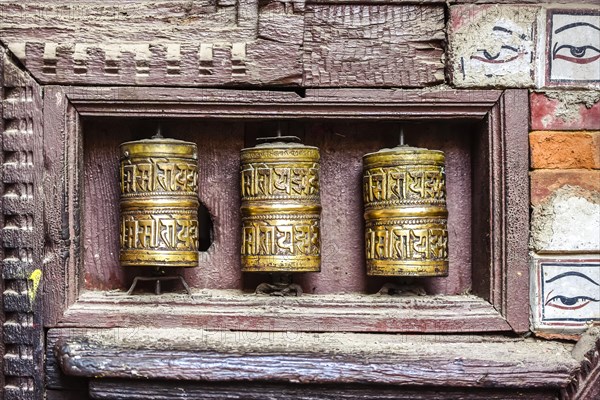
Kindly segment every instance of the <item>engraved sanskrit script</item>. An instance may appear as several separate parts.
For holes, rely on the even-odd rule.
[[[241,252],[242,256],[271,256],[275,255],[288,256],[301,256],[305,255],[316,256],[320,255],[320,245],[319,224],[317,219],[308,219],[307,220],[291,221],[285,224],[279,222],[266,220],[258,221],[244,220],[242,231],[242,247]]]
[[[130,249],[193,250],[198,250],[198,221],[187,216],[174,214],[168,215],[154,215],[134,216],[124,213],[121,219],[121,248],[125,250]]]
[[[197,192],[198,184],[198,178],[197,165],[186,160],[154,158],[148,158],[146,159],[124,160],[121,164],[121,190],[124,195],[136,193],[153,192]]]
[[[363,191],[365,203],[388,201],[419,200],[429,201],[434,200],[444,201],[446,196],[445,189],[445,175],[443,167],[398,167],[376,168],[366,170],[363,179],[364,191]]]
[[[441,227],[420,229],[416,228],[412,229],[395,225],[376,225],[367,227],[365,234],[366,240],[366,257],[371,260],[378,259],[411,260],[446,260],[448,255],[447,250],[448,234],[447,230]]]
[[[261,164],[248,164],[242,165],[241,176],[241,186],[242,198],[270,197],[275,196],[318,196],[319,192],[319,186],[318,165],[314,163],[302,165],[295,164],[291,165],[273,164],[263,163]]]

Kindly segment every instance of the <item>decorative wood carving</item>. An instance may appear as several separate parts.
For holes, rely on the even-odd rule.
[[[289,330],[289,319],[276,326],[270,324],[281,319],[280,304],[237,296],[196,296],[194,305],[175,296],[150,301],[146,298],[115,302],[100,293],[83,293],[82,231],[83,172],[82,118],[137,117],[223,118],[228,120],[313,118],[354,120],[441,119],[485,120],[476,154],[473,184],[487,189],[473,199],[475,230],[489,233],[473,240],[473,291],[478,295],[395,302],[386,299],[368,300],[358,296],[326,296],[317,301],[300,298],[287,311],[299,330],[343,330],[425,332],[527,331],[527,249],[528,216],[527,159],[527,95],[525,91],[457,91],[446,88],[431,90],[314,89],[318,87],[422,87],[443,83],[444,0],[432,0],[417,6],[414,0],[346,0],[246,0],[130,2],[90,0],[61,2],[1,2],[0,40],[28,69],[20,69],[2,46],[1,69],[0,211],[2,286],[2,386],[5,400],[84,398],[82,391],[69,395],[44,388],[43,358],[43,328],[59,326],[65,330],[49,330],[48,387],[58,389],[65,385],[56,372],[53,345],[60,338],[63,367],[72,373],[77,365],[76,353],[112,360],[132,352],[69,339],[74,327],[106,327],[138,325],[156,319],[163,328],[201,325],[215,329]],[[428,384],[477,386],[487,398],[501,398],[500,392],[482,388],[497,383],[511,393],[546,399],[567,382],[575,367],[567,355],[553,363],[531,349],[565,352],[562,344],[501,341],[492,344],[498,355],[508,347],[518,350],[510,360],[481,365],[483,337],[466,344],[464,338],[448,337],[459,344],[450,355],[451,342],[434,344],[428,359],[409,351],[388,358],[374,354],[342,354],[339,360],[325,349],[318,354],[301,351],[264,357],[231,348],[233,355],[184,352],[195,360],[194,371],[205,374],[202,365],[235,361],[232,370],[206,371],[210,379],[220,379],[232,371],[244,378],[260,378],[252,369],[256,361],[279,364],[272,374],[290,380],[336,382],[326,373],[354,371],[347,379],[359,382],[407,384]],[[575,393],[592,393],[598,378],[597,347],[578,375],[580,384],[564,392],[575,399]],[[194,89],[203,86],[250,86],[302,87],[296,91]],[[206,148],[206,152],[240,149],[243,135],[237,130],[220,149]],[[100,381],[92,385],[92,394],[114,393],[114,381]],[[235,269],[230,250],[209,261]],[[123,398],[140,389],[136,381],[123,386]],[[206,386],[188,386],[188,390],[214,390],[224,399],[228,392]],[[142,358],[152,363],[170,359],[145,352]],[[455,374],[444,377],[429,367],[434,364]],[[470,398],[453,390],[440,398]],[[347,398],[372,397],[359,388]],[[170,314],[157,313],[156,302],[169,308]],[[390,374],[373,373],[371,361]],[[130,377],[127,372],[111,370],[107,375]],[[223,218],[234,219],[237,211],[222,212]],[[299,391],[288,387],[289,397],[298,398]],[[322,398],[316,388],[305,398]],[[276,385],[264,388],[267,393],[281,390]],[[295,371],[297,363],[314,367]],[[222,207],[216,197],[208,206]],[[45,87],[43,98],[41,84],[65,84]],[[92,364],[80,370],[92,374]],[[420,394],[438,396],[435,389]],[[238,251],[233,240],[226,247]],[[519,388],[534,385],[540,390]],[[382,307],[373,312],[373,302]],[[239,282],[238,275],[227,280]]]
[[[504,149],[505,157],[521,157],[526,139],[520,113],[504,114],[506,104],[518,105],[521,110],[526,95],[516,91],[479,91],[465,92],[449,90],[431,91],[391,90],[305,90],[303,97],[293,92],[275,92],[187,89],[97,88],[70,88],[53,86],[45,88],[44,105],[44,135],[33,136],[41,141],[36,149],[43,149],[44,162],[35,164],[37,175],[30,173],[12,174],[37,182],[35,190],[43,190],[43,196],[33,197],[32,204],[43,203],[44,218],[34,219],[32,236],[45,239],[45,326],[90,326],[102,321],[95,312],[117,315],[119,310],[124,311],[123,318],[113,320],[118,326],[135,323],[127,305],[112,306],[79,293],[83,285],[80,242],[82,165],[83,161],[80,118],[98,116],[171,116],[238,118],[292,118],[296,117],[385,119],[403,117],[441,119],[462,118],[487,119],[489,132],[498,147]],[[447,304],[422,302],[423,314],[417,314],[407,320],[398,320],[396,325],[383,325],[364,303],[364,330],[419,331],[453,331],[462,326],[461,330],[524,330],[527,326],[527,311],[504,306],[500,299],[490,297],[491,305],[484,300],[463,296]],[[527,289],[520,293],[514,289],[528,281],[525,268],[526,256],[518,257],[519,252],[526,252],[526,241],[512,241],[518,232],[505,235],[503,213],[489,214],[500,227],[492,232],[492,242],[504,249],[513,249],[516,255],[512,260],[500,254],[491,261],[492,253],[481,254],[479,261],[490,266],[490,274],[501,283],[509,265],[512,271],[525,271],[522,277],[511,275],[506,283],[497,289],[507,291],[502,295],[514,302],[527,295]],[[200,316],[195,321],[218,327],[245,325],[247,329],[268,329],[266,320],[256,320],[256,304],[240,305],[238,298],[220,305],[210,301],[203,307],[190,308],[185,304],[171,304],[175,315],[172,326],[178,326],[197,310]],[[500,169],[488,199],[501,199],[501,190],[508,190],[509,197],[501,206],[516,226],[527,226],[526,203],[518,200],[527,197],[527,188],[518,185],[507,188],[507,181],[527,172],[516,159],[514,171]],[[352,329],[354,316],[340,319],[335,304],[331,303],[330,320],[332,328]],[[321,321],[310,314],[311,307],[301,304],[307,323],[305,329],[319,330]],[[239,319],[224,319],[219,315],[221,307],[228,312],[239,312]],[[27,385],[39,392],[41,388],[38,383],[27,380]],[[424,317],[432,311],[437,317],[428,320]],[[43,219],[45,228],[35,228]],[[488,226],[490,221],[485,219],[479,223]],[[505,313],[498,314],[491,306]]]
[[[581,363],[578,370],[567,387],[561,390],[561,400],[594,400],[600,398],[600,328],[592,328],[583,335],[578,342],[573,352],[575,359]]]
[[[0,38],[38,80],[45,84],[211,86],[252,85],[321,86],[390,86],[421,87],[445,82],[442,42],[444,38],[444,4],[421,6],[398,4],[339,4],[335,2],[306,5],[304,0],[233,0],[189,2],[184,0],[152,2],[134,1],[126,3],[94,0],[86,1],[9,3],[0,6],[3,17]]]
[[[277,41],[270,38],[284,28],[298,27],[298,35],[302,34],[304,1],[260,3],[256,0],[203,1],[191,3],[186,1],[132,2],[95,1],[47,2],[33,2],[1,6],[4,20],[0,38],[27,67],[30,72],[42,83],[201,86],[256,84],[299,85],[302,77],[301,43],[289,35],[279,35]]]
[[[0,75],[2,90],[2,114],[0,163],[1,167],[0,193],[1,197],[0,223],[2,243],[0,250],[0,268],[2,272],[3,360],[3,390],[5,400],[19,399],[24,400],[41,398],[43,394],[43,372],[42,285],[43,270],[42,266],[43,238],[40,177],[43,166],[42,153],[42,91],[40,86],[25,72],[18,67],[4,50],[0,49]]]
[[[445,38],[444,28],[445,24],[443,7],[435,6],[415,6],[387,4],[379,5],[348,4],[334,5],[312,4],[307,6],[305,19],[304,56],[304,86],[385,86],[420,87],[444,82],[444,71],[442,42]]]

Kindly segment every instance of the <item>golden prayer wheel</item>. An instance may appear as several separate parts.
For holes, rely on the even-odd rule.
[[[320,272],[320,214],[321,210],[319,190],[319,161],[320,157],[318,148],[290,142],[291,137],[278,137],[269,142],[260,144],[255,147],[241,150],[242,243],[241,254],[242,272]]]
[[[120,145],[121,156],[120,167],[121,193],[120,239],[121,243],[120,260],[122,266],[164,267],[196,267],[198,263],[198,181],[197,148],[194,143],[171,139],[166,139],[159,136],[151,139],[127,142]]]
[[[401,145],[390,149],[385,149],[363,156],[363,192],[365,211],[365,235],[367,274],[381,276],[448,276],[448,241],[444,159],[444,152]]]

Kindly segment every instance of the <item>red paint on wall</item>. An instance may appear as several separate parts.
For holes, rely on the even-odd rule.
[[[600,128],[600,102],[596,102],[591,108],[587,108],[584,104],[579,103],[572,105],[561,104],[559,100],[548,98],[544,93],[532,93],[530,96],[531,118],[531,130],[596,130]],[[566,113],[560,112],[565,106],[568,112]]]

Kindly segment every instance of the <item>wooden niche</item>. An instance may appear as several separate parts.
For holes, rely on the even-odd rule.
[[[54,153],[48,166],[47,193],[66,193],[66,196],[48,196],[46,222],[50,231],[49,251],[56,255],[45,270],[53,296],[46,296],[46,326],[101,328],[149,326],[217,329],[376,332],[442,332],[527,331],[528,325],[527,299],[528,293],[527,247],[528,217],[527,148],[527,91],[478,91],[362,90],[250,91],[199,89],[99,88],[50,88],[45,98],[45,115],[61,115],[65,118],[53,118],[43,140]],[[192,288],[192,296],[176,290],[156,297],[148,286],[146,293],[124,294],[138,270],[119,267],[118,218],[118,144],[152,136],[160,119],[165,136],[196,142],[199,150],[199,195],[201,202],[202,247],[199,266],[182,272]],[[305,144],[319,147],[321,152],[322,240],[322,272],[297,275],[295,279],[306,293],[299,297],[276,298],[253,295],[254,288],[269,276],[240,273],[239,151],[255,144],[256,137],[273,134],[278,123],[290,134],[300,136]],[[449,277],[401,280],[366,277],[361,176],[363,154],[398,144],[399,128],[403,128],[408,144],[445,151],[449,218],[450,273]],[[385,282],[400,283],[415,288],[401,296],[376,295]]]

